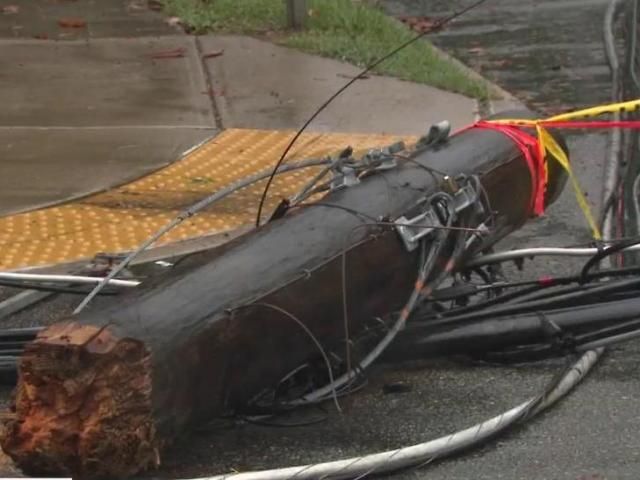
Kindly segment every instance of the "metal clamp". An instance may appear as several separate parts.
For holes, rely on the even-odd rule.
[[[331,191],[334,191],[356,185],[360,183],[360,173],[367,172],[392,169],[397,167],[396,154],[406,149],[404,142],[400,141],[381,149],[374,149],[370,150],[357,161],[351,157],[352,149],[345,150],[331,166],[331,171],[333,175],[329,185]]]
[[[410,252],[417,248],[420,240],[428,235],[438,227],[443,226],[434,210],[430,208],[426,211],[412,218],[407,218],[403,216],[397,219],[394,223],[399,234],[405,245],[405,248]],[[424,226],[426,225],[434,225],[432,226]]]
[[[451,129],[451,124],[445,120],[431,126],[427,134],[421,137],[418,141],[417,146],[420,147],[424,147],[432,145],[437,145],[443,143],[447,141],[449,137]]]
[[[371,150],[361,158],[361,163],[364,167],[376,170],[388,170],[397,167],[397,154],[405,150],[406,148],[404,141],[399,141],[381,149],[375,149]]]
[[[333,177],[330,182],[330,191],[334,191],[356,185],[360,183],[360,179],[358,178],[357,169],[353,167],[347,166],[338,166],[332,169]]]
[[[421,213],[411,218],[403,216],[395,220],[396,228],[406,248],[409,253],[417,248],[420,240],[429,235],[435,230],[444,226],[434,208],[430,206]],[[453,196],[453,201],[449,208],[449,215],[455,215],[476,203],[478,195],[472,183],[468,183],[457,190]],[[425,197],[418,204],[423,203],[429,205],[429,198]]]
[[[456,192],[453,197],[454,202],[452,208],[455,213],[457,213],[476,203],[478,197],[478,193],[472,185],[468,183]]]

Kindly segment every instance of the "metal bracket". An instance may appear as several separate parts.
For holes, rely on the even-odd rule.
[[[388,170],[397,167],[397,160],[396,155],[400,152],[406,149],[405,142],[400,141],[381,149],[373,149],[363,156],[361,162],[363,166],[377,170]]]
[[[383,148],[370,150],[357,161],[351,157],[352,149],[346,149],[332,165],[331,170],[333,177],[329,184],[330,191],[334,191],[356,185],[360,183],[360,174],[365,172],[389,170],[397,167],[396,154],[406,149],[404,142],[400,141]]]
[[[451,129],[450,123],[446,120],[445,120],[431,126],[427,134],[421,137],[418,141],[417,146],[420,147],[425,147],[431,145],[435,145],[443,143],[447,141],[449,137]]]
[[[461,188],[454,194],[453,198],[454,202],[453,206],[453,210],[456,214],[461,211],[474,204],[478,197],[478,193],[475,189],[471,184],[467,184]]]
[[[399,234],[405,245],[405,248],[410,252],[417,248],[420,240],[428,235],[438,227],[443,226],[432,208],[428,210],[412,218],[407,218],[403,216],[397,219],[394,223]],[[428,227],[424,225],[433,225],[433,227]]]
[[[409,253],[417,248],[420,240],[429,235],[436,229],[444,227],[433,207],[428,207],[425,211],[413,217],[409,218],[403,216],[395,220],[396,228],[406,248]],[[463,210],[473,205],[478,196],[473,185],[469,183],[457,190],[453,197],[453,202],[449,207],[449,215],[456,215]],[[425,197],[418,203],[423,203],[428,204],[429,199]]]
[[[332,169],[333,177],[330,183],[330,190],[334,191],[356,185],[360,183],[360,179],[358,177],[356,168],[345,166],[341,166],[335,169]]]

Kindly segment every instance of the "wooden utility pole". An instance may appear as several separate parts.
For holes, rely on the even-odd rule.
[[[286,5],[287,13],[287,24],[289,28],[298,29],[304,28],[307,19],[308,13],[308,9],[307,0],[284,0]]]
[[[488,129],[474,128],[461,133],[441,148],[418,149],[408,162],[365,178],[360,185],[330,193],[322,200],[343,210],[320,208],[295,209],[264,227],[252,230],[221,248],[201,252],[121,296],[116,304],[88,309],[42,331],[25,349],[19,363],[19,378],[13,406],[0,424],[0,446],[28,476],[57,475],[78,478],[123,478],[159,466],[162,454],[181,434],[237,408],[245,407],[261,392],[278,384],[293,369],[324,355],[324,349],[340,349],[344,344],[343,297],[349,300],[348,330],[356,338],[363,336],[368,321],[401,310],[415,285],[420,251],[408,252],[396,229],[376,227],[361,229],[362,218],[397,218],[401,214],[412,217],[432,206],[423,200],[443,188],[429,170],[480,175],[496,227],[483,234],[478,249],[484,249],[523,224],[530,215],[536,189],[529,163],[512,139]],[[556,199],[567,179],[559,163],[550,162],[545,205]],[[448,242],[433,271],[439,277],[451,259]],[[468,227],[475,227],[483,218],[471,218]],[[346,281],[343,285],[343,261],[348,267]],[[434,248],[432,239],[426,237],[426,248]],[[415,224],[416,233],[428,233]]]

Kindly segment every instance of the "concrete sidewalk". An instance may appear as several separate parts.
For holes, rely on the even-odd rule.
[[[127,182],[175,161],[185,150],[213,135],[218,129],[210,100],[206,94],[207,83],[194,38],[180,34],[166,24],[160,14],[140,7],[139,3],[111,0],[67,2],[51,2],[43,0],[28,0],[14,3],[0,2],[0,69],[0,101],[4,107],[0,119],[0,216],[68,200]],[[72,22],[87,24],[80,28],[62,28],[59,23]],[[168,52],[179,52],[176,58],[155,58]]]
[[[325,99],[357,73],[357,69],[341,62],[315,57],[247,37],[231,36],[188,37],[169,26],[160,13],[150,10],[142,0],[90,0],[69,2],[41,0],[0,1],[0,101],[4,107],[0,120],[0,216],[66,201],[125,183],[178,160],[183,152],[227,127],[285,129],[297,129]],[[475,101],[462,96],[390,78],[372,77],[356,83],[310,126],[310,131],[337,131],[371,133],[420,134],[432,123],[449,118],[456,127],[474,121]],[[62,28],[71,20],[83,26],[76,28]]]
[[[249,37],[231,36],[206,36],[199,39],[204,51],[224,51],[224,55],[206,63],[223,125],[229,127],[287,129],[297,128],[304,124],[311,114],[350,79],[359,74],[362,69],[338,61],[306,54]],[[310,126],[311,131],[331,131],[369,133],[422,134],[434,123],[447,118],[456,128],[472,122],[477,108],[475,100],[427,86],[385,77],[372,75],[356,82],[330,105]]]

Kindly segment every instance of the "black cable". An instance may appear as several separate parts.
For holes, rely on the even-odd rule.
[[[617,199],[616,191],[621,183],[622,178],[623,177],[619,175],[616,181],[615,186],[609,194],[607,198],[604,203],[602,210],[599,217],[599,226],[601,229],[604,224],[604,221]]]
[[[553,357],[561,357],[567,354],[564,352],[560,352],[556,347],[549,344],[534,344],[536,345],[522,346],[510,349],[492,352],[485,352],[480,355],[470,357],[477,361],[481,361],[486,363],[503,364],[508,364],[512,366],[515,364],[519,364],[535,362],[546,360]]]
[[[575,341],[577,345],[587,343],[604,338],[620,334],[621,333],[627,333],[630,331],[634,331],[640,328],[640,319],[637,318],[632,320],[612,325],[593,331],[586,332],[575,336]]]
[[[277,428],[290,428],[305,427],[317,425],[325,422],[328,420],[328,416],[326,415],[320,418],[312,420],[297,422],[284,423],[272,422],[258,418],[244,417],[239,417],[244,421],[248,423],[260,426],[272,427]]]
[[[597,264],[605,258],[632,246],[640,244],[640,240],[636,239],[618,242],[608,247],[597,253],[586,262],[581,272],[581,277],[580,282],[585,284],[588,280],[588,276],[591,269]]]
[[[448,317],[475,312],[500,303],[505,303],[534,293],[572,283],[578,282],[582,279],[581,275],[574,275],[570,276],[565,276],[505,283],[500,283],[494,286],[488,285],[488,289],[508,289],[526,287],[519,290],[506,293],[468,305],[440,312],[434,312],[433,317]],[[605,277],[618,277],[634,275],[640,273],[640,267],[624,267],[597,271],[589,273],[587,278],[587,282]],[[542,299],[547,297],[551,297],[560,293],[557,289],[555,292],[545,292],[539,296],[532,297],[526,300]],[[570,293],[574,290],[564,290],[564,293]],[[458,297],[451,297],[452,300]]]
[[[490,272],[485,272],[480,266],[471,270],[475,273],[481,278],[485,285],[490,285],[495,282]],[[493,297],[492,293],[492,289],[485,289],[487,299],[491,299]]]
[[[545,344],[520,345],[511,349],[494,352],[486,352],[474,358],[505,364],[541,361],[554,356],[561,356],[565,354],[557,345],[551,343]],[[573,336],[574,348],[577,352],[585,349],[584,345],[599,341],[603,346],[620,342],[626,335],[640,333],[640,319],[635,319],[582,334]]]
[[[14,328],[0,329],[0,341],[9,339],[10,340],[26,338],[34,338],[45,327],[26,327],[24,328]]]
[[[528,297],[523,299],[521,298],[512,303],[518,304],[554,298],[578,292],[584,292],[602,285],[606,283],[600,283],[598,284],[581,284],[565,286],[562,288],[556,288],[563,286],[556,285],[554,290],[544,289],[540,292],[536,292]]]
[[[580,282],[582,278],[581,274],[577,275],[552,277],[541,279],[512,282],[498,285],[496,288],[509,288],[533,285],[541,285],[558,286],[570,283]],[[629,266],[631,267],[612,268],[589,273],[587,277],[587,282],[605,277],[615,277],[640,274],[640,266]]]
[[[458,322],[474,321],[485,318],[494,317],[500,315],[515,314],[560,307],[567,306],[579,305],[596,298],[599,294],[601,299],[603,295],[623,291],[627,291],[631,289],[640,287],[640,278],[634,278],[636,279],[613,282],[589,288],[584,287],[584,290],[563,295],[559,298],[555,297],[550,299],[546,299],[484,310],[474,314],[465,314],[453,317],[433,319],[429,320],[430,325],[434,327],[445,325],[451,325]]]
[[[438,21],[430,28],[403,43],[387,54],[372,63],[351,79],[318,108],[297,132],[287,146],[276,164],[272,173],[268,179],[260,201],[256,218],[256,227],[260,226],[261,215],[268,192],[278,169],[295,143],[310,124],[331,102],[357,81],[373,69],[403,49],[419,40],[425,36],[435,31],[439,30],[451,21],[486,2],[486,0],[479,0],[474,3]]]
[[[437,313],[437,314],[433,316],[446,317],[474,312],[518,297],[524,295],[534,292],[539,291],[540,289],[545,287],[539,285],[535,285],[524,289],[507,293],[488,299],[469,305]]]

